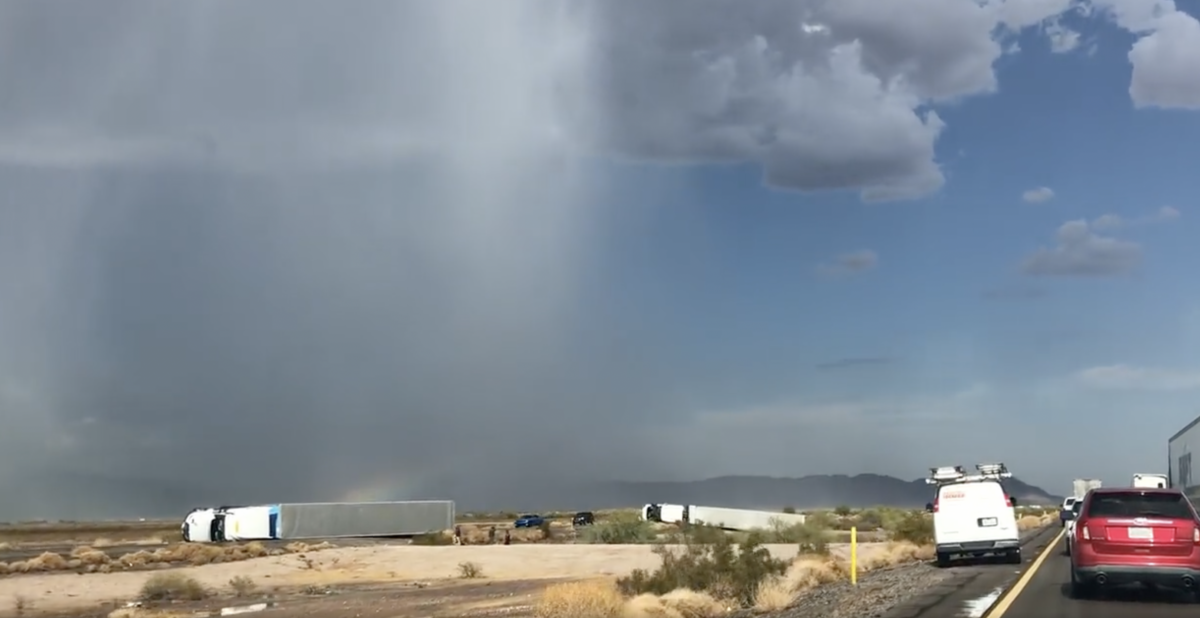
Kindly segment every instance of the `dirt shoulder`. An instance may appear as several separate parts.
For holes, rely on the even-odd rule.
[[[574,579],[619,576],[638,568],[655,569],[661,561],[649,545],[529,545],[514,546],[382,546],[335,548],[313,553],[257,558],[239,562],[170,569],[188,575],[206,587],[229,594],[233,578],[246,578],[263,593],[282,593],[289,589],[320,589],[377,584],[415,583],[419,586],[461,584],[460,564],[469,562],[477,566],[486,586],[541,580]],[[93,607],[106,602],[123,602],[136,598],[146,579],[159,572],[121,572],[80,575],[68,573],[18,575],[0,579],[0,600],[21,597],[43,612]],[[796,545],[768,545],[773,556],[790,559],[796,555]],[[884,550],[883,544],[864,544],[860,546],[860,560]],[[831,548],[835,555],[848,556],[848,546],[836,545]]]

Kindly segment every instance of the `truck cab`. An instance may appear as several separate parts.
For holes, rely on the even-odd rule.
[[[217,541],[216,534],[217,509],[209,508],[195,508],[186,515],[181,527],[181,534],[183,542],[200,543],[211,543]]]

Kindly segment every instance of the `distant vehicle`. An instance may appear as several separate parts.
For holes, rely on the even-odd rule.
[[[518,517],[514,522],[513,527],[516,528],[532,528],[539,527],[546,521],[542,516],[535,514],[526,514]]]
[[[1135,583],[1182,589],[1192,593],[1194,601],[1200,601],[1197,585],[1200,580],[1200,517],[1182,491],[1176,488],[1104,488],[1091,491],[1084,501],[1080,515],[1074,525],[1070,563],[1071,567],[1070,591],[1074,598],[1090,598],[1100,588]]]
[[[642,520],[659,523],[706,525],[734,531],[767,530],[803,524],[807,521],[805,514],[784,513],[780,512],[695,505],[663,504],[648,504],[643,507],[641,515]]]
[[[1099,479],[1074,479],[1072,488],[1073,490],[1071,496],[1072,497],[1078,500],[1083,498],[1089,490],[1103,486],[1102,483]]]
[[[1073,537],[1074,529],[1083,504],[1083,500],[1080,500],[1075,502],[1072,508],[1072,516],[1070,520],[1065,523],[1066,532],[1065,536],[1067,540],[1067,555],[1070,555],[1071,549],[1071,541]]]
[[[572,524],[574,527],[578,527],[594,525],[595,521],[595,516],[593,512],[587,511],[576,512],[573,517]]]
[[[1066,527],[1068,521],[1073,520],[1073,507],[1082,497],[1077,498],[1073,497],[1067,497],[1064,500],[1059,512],[1060,523],[1060,527]]]
[[[938,486],[934,501],[925,507],[933,513],[937,563],[939,567],[947,567],[954,556],[982,557],[988,555],[1004,555],[1010,563],[1021,564],[1020,538],[1015,515],[1016,500],[1007,494],[1000,481],[1012,476],[1003,463],[977,465],[978,474],[968,475],[961,466],[932,468],[927,483]]]
[[[1137,488],[1167,488],[1169,484],[1168,476],[1164,474],[1158,474],[1138,473],[1133,475],[1132,483],[1132,487]]]

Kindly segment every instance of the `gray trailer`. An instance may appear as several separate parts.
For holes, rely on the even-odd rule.
[[[320,538],[412,536],[453,529],[455,516],[455,503],[451,501],[399,501],[394,502],[346,503],[296,503],[279,505],[279,538],[286,540]]]
[[[1195,471],[1192,455],[1192,449],[1200,449],[1200,416],[1170,438],[1168,442],[1168,479],[1170,487],[1182,489],[1193,503],[1200,502],[1200,476]]]

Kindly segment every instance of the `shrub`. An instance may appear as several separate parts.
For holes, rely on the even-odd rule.
[[[896,522],[890,530],[892,540],[909,542],[919,546],[934,542],[934,531],[932,518],[923,512],[911,512]]]
[[[880,512],[873,509],[861,511],[856,518],[855,525],[862,530],[874,530],[885,527],[885,523]]]
[[[208,596],[207,591],[198,581],[181,573],[155,573],[143,583],[140,595],[141,600],[146,601],[201,600]]]
[[[782,509],[782,512],[786,514],[795,514],[796,512],[796,508],[791,506],[787,506]]]
[[[229,581],[229,586],[233,589],[235,596],[240,597],[250,596],[257,588],[256,584],[250,577],[244,576],[236,576]]]
[[[579,538],[583,543],[606,544],[634,544],[651,542],[656,539],[657,535],[651,523],[639,520],[615,519],[585,528],[580,534]]]
[[[481,566],[477,563],[466,561],[458,564],[459,576],[464,579],[475,579],[483,577],[483,572]]]
[[[849,516],[852,512],[851,506],[843,505],[838,505],[834,510],[835,514],[840,517],[845,517]]]
[[[551,522],[548,520],[543,520],[538,528],[542,534],[542,538],[548,540],[552,538],[552,531]]]
[[[830,538],[828,530],[820,526],[819,522],[815,523],[810,520],[803,524],[778,525],[766,534],[766,541],[772,543],[780,543],[795,544],[799,546],[798,554],[822,555],[827,555]]]
[[[662,545],[655,547],[653,552],[662,558],[662,565],[654,572],[639,569],[618,580],[618,588],[626,595],[650,594],[663,595],[680,588],[709,593],[714,597],[729,599],[744,607],[753,606],[760,585],[770,577],[782,575],[790,563],[772,557],[762,544],[764,537],[759,533],[751,533],[741,544],[736,545],[725,535],[716,538],[713,543],[700,544],[689,540],[681,550]]]

